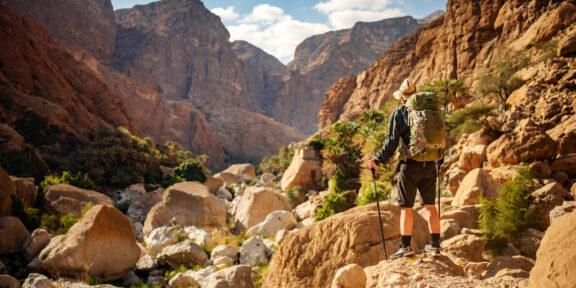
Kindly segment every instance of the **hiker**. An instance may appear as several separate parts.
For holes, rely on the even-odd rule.
[[[399,162],[396,168],[398,175],[398,203],[401,208],[400,226],[402,241],[400,249],[389,258],[393,259],[403,256],[409,256],[414,253],[411,247],[411,239],[413,223],[413,209],[417,189],[420,194],[425,208],[428,213],[429,228],[432,238],[432,242],[424,247],[427,252],[440,253],[440,221],[438,211],[435,206],[436,179],[438,171],[436,165],[440,164],[444,155],[444,124],[440,109],[435,114],[440,118],[442,131],[438,132],[442,142],[441,149],[423,149],[425,154],[410,154],[415,152],[410,141],[414,141],[414,134],[423,134],[412,132],[410,124],[416,123],[411,120],[413,109],[407,107],[406,102],[414,100],[422,102],[421,99],[412,99],[411,96],[426,96],[428,102],[436,96],[431,93],[416,93],[416,88],[411,81],[405,79],[398,90],[393,94],[394,98],[400,101],[401,105],[394,110],[389,121],[389,131],[383,146],[377,155],[367,162],[370,169],[381,163],[387,163],[401,144]]]

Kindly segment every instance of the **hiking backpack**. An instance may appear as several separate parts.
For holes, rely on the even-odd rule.
[[[401,159],[407,160],[407,157],[420,162],[431,161],[438,161],[444,157],[445,149],[445,137],[446,131],[441,109],[442,105],[442,101],[434,93],[426,92],[422,92],[413,95],[407,100],[405,106],[407,107],[408,113],[410,132],[410,142],[407,148],[404,142],[400,150]]]

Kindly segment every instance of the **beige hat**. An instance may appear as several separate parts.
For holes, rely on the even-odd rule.
[[[416,92],[416,88],[412,82],[407,79],[405,79],[402,83],[400,87],[397,91],[393,93],[393,97],[398,100],[402,100],[406,99]]]

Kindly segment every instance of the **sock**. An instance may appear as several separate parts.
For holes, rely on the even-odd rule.
[[[405,248],[411,246],[411,235],[403,235],[401,236],[402,240],[402,247]]]
[[[432,238],[432,246],[436,248],[439,248],[440,246],[440,234],[438,233],[433,233],[431,234]]]

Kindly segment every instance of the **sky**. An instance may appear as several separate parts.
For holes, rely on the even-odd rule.
[[[285,64],[292,60],[296,46],[308,37],[330,31],[351,28],[357,21],[372,22],[388,18],[410,15],[416,18],[422,18],[438,10],[445,10],[446,0],[203,0],[204,6],[215,14],[219,16],[230,33],[230,41],[244,40],[262,49],[277,58]],[[135,5],[147,4],[155,1],[149,0],[111,0],[115,9],[131,8]]]

